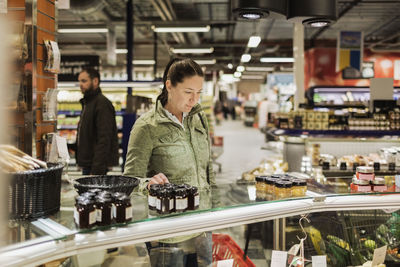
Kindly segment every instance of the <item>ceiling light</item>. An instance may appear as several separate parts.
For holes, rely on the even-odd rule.
[[[209,25],[200,27],[167,27],[157,26],[157,27],[153,25],[152,28],[154,32],[194,32],[208,32],[210,31],[210,27]]]
[[[242,75],[242,73],[237,71],[237,72],[234,73],[234,77],[236,78],[240,78]]]
[[[294,62],[294,58],[292,57],[262,57],[261,59],[260,57],[260,62],[267,63],[281,63],[290,62]]]
[[[155,60],[132,60],[132,63],[135,65],[153,65],[155,64]]]
[[[221,80],[228,83],[231,83],[239,81],[239,79],[234,77],[234,75],[232,74],[224,74],[221,76]]]
[[[266,78],[262,75],[242,75],[241,78],[244,79],[254,79],[258,80]]]
[[[213,53],[214,49],[215,48],[211,47],[209,48],[171,48],[171,51],[176,54],[182,54],[186,53],[193,54],[200,54]]]
[[[274,67],[249,67],[251,66],[245,68],[246,71],[265,72],[269,72],[274,71]]]
[[[251,55],[249,54],[243,54],[241,57],[241,62],[245,62],[245,63],[250,61],[251,59]]]
[[[202,60],[198,59],[200,60],[193,60],[200,65],[211,65],[216,63],[216,59],[210,59]]]
[[[118,54],[127,54],[128,50],[126,49],[115,49],[115,53]]]
[[[241,65],[237,67],[236,71],[241,72],[243,72],[245,69],[245,67]]]
[[[304,26],[315,27],[323,27],[327,26],[331,24],[331,21],[327,19],[313,18],[309,19],[307,19],[302,22]]]
[[[226,66],[230,69],[233,69],[233,64],[230,63]]]
[[[68,29],[64,28],[65,29],[58,29],[58,33],[107,33],[108,31],[108,29],[106,28],[73,28]]]
[[[253,48],[254,48],[258,46],[261,40],[261,37],[259,36],[251,36],[249,39],[247,46]]]

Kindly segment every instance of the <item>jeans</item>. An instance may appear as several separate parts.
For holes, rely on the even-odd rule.
[[[157,242],[147,242],[146,244],[150,257],[151,267],[207,267],[212,265],[212,232],[207,232],[201,234],[201,235],[179,243],[164,243],[156,241]]]

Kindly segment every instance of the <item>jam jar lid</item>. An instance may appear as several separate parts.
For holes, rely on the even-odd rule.
[[[185,196],[186,194],[186,189],[184,188],[176,188],[174,191],[175,195],[178,196]]]
[[[355,178],[352,179],[353,184],[358,185],[369,185],[369,180],[363,180]]]
[[[86,192],[80,195],[83,196],[87,198],[94,199],[96,196],[96,194],[91,192]]]
[[[274,174],[269,177],[274,178],[280,178],[287,177],[287,175],[285,174]]]
[[[118,200],[119,201],[123,202],[124,203],[130,203],[130,199],[131,201],[130,197],[125,194],[125,195],[119,197]]]
[[[385,185],[385,179],[380,177],[376,177],[375,179],[370,182],[374,185]]]
[[[256,176],[255,179],[257,182],[265,182],[267,177],[265,176]]]
[[[265,180],[267,184],[273,185],[278,179],[277,178],[267,177],[269,178],[265,178],[267,179]]]
[[[307,184],[306,180],[298,179],[293,179],[292,182],[293,182],[293,186],[306,186]]]
[[[116,192],[112,194],[112,197],[115,199],[119,199],[121,197],[126,196],[126,194],[122,192]]]
[[[77,203],[79,205],[85,206],[89,205],[93,205],[95,202],[93,200],[89,199],[86,198],[86,199],[79,200]]]
[[[288,188],[292,187],[293,183],[292,182],[284,181],[276,181],[275,184],[276,187],[283,188]]]
[[[113,197],[112,196],[112,193],[108,191],[103,191],[99,193],[98,196],[109,198]]]
[[[152,190],[150,189],[157,190],[161,188],[161,185],[159,184],[151,184],[149,188],[150,190]]]
[[[96,203],[111,203],[112,201],[111,197],[103,196],[97,196],[95,200],[96,200]]]
[[[192,186],[189,191],[191,194],[196,194],[198,192],[198,188],[194,186]]]
[[[75,201],[77,202],[82,201],[87,199],[91,199],[83,195],[79,195],[75,197]]]
[[[170,183],[167,183],[163,185],[163,188],[168,189],[172,189],[176,186],[175,185]]]
[[[356,169],[357,172],[362,173],[374,173],[374,169],[373,167],[365,166],[358,166]]]

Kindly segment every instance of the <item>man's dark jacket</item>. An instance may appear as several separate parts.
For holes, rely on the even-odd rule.
[[[115,115],[115,110],[112,104],[101,92],[100,88],[85,92],[84,97],[80,101],[82,105],[82,111],[78,125],[77,142],[77,164],[82,167],[91,168],[91,174],[101,175],[106,173],[108,167],[114,166],[118,165],[118,144],[117,129]]]

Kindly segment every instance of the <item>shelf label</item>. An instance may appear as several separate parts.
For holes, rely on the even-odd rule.
[[[272,252],[271,263],[270,267],[286,267],[287,253],[286,251],[279,251],[273,250]]]
[[[312,267],[327,267],[327,262],[326,255],[323,255],[319,256],[312,256]]]

